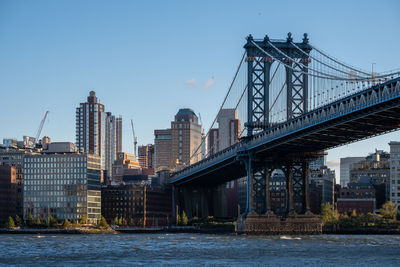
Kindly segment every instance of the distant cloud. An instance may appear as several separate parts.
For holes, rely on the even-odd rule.
[[[213,76],[212,78],[206,81],[203,85],[203,87],[207,90],[212,87],[215,83],[215,80]]]
[[[192,78],[194,79],[187,80],[184,84],[185,86],[191,88],[195,88],[197,87],[197,83],[196,79]]]
[[[338,161],[332,160],[328,160],[326,163],[328,167],[330,167],[335,168],[340,167],[340,162]]]

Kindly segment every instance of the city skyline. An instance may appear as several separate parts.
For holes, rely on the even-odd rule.
[[[243,51],[244,37],[250,33],[260,38],[267,34],[274,38],[284,38],[290,30],[298,40],[304,32],[308,32],[311,41],[339,58],[368,70],[373,68],[378,72],[394,68],[400,57],[395,52],[395,45],[398,41],[395,10],[400,4],[394,1],[387,1],[385,6],[370,2],[361,15],[354,12],[362,8],[355,3],[336,2],[324,4],[329,6],[332,12],[325,14],[313,13],[315,20],[336,21],[337,25],[316,25],[311,21],[298,21],[290,17],[301,10],[313,12],[302,5],[293,2],[294,9],[284,18],[269,11],[271,6],[264,4],[257,11],[236,3],[231,6],[208,2],[202,5],[164,4],[170,15],[164,20],[159,18],[162,8],[151,10],[151,4],[140,4],[125,2],[113,6],[100,2],[74,2],[54,4],[49,1],[42,1],[38,4],[4,1],[0,5],[0,36],[1,50],[0,77],[3,82],[0,87],[4,99],[17,99],[16,92],[25,100],[23,105],[17,105],[12,101],[6,101],[2,106],[10,116],[0,117],[0,124],[5,126],[0,133],[0,138],[14,137],[19,139],[24,135],[33,136],[45,111],[50,110],[49,120],[45,124],[42,134],[49,136],[55,141],[75,141],[74,109],[91,90],[96,91],[103,104],[115,114],[122,116],[126,123],[133,118],[139,145],[154,143],[154,129],[166,128],[179,108],[192,108],[197,114],[201,113],[206,131],[211,123],[227,89],[240,55]],[[336,169],[337,181],[339,176],[338,162],[341,157],[364,156],[378,148],[389,152],[388,142],[400,140],[398,132],[344,146],[328,151],[328,166]],[[124,127],[123,152],[133,152],[133,138],[129,127]],[[313,10],[318,10],[321,4],[311,1]],[[226,14],[220,12],[222,6],[229,10]],[[235,20],[239,15],[244,17],[240,23]],[[284,8],[281,4],[275,4],[275,9]],[[159,46],[159,40],[165,40],[163,47]],[[275,22],[278,26],[274,27],[265,27]],[[74,28],[80,26],[81,31],[75,33]],[[369,16],[375,16],[374,22],[368,20]],[[246,16],[252,16],[252,21],[246,21]],[[63,10],[64,17],[56,16]],[[380,42],[389,38],[392,42]]]

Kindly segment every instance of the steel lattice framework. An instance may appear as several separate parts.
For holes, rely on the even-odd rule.
[[[304,52],[300,52],[296,47],[292,45],[292,38],[289,32],[287,39],[282,41],[271,41],[268,36],[261,40],[254,40],[250,34],[247,38],[247,42],[245,46],[247,56],[246,60],[248,64],[248,85],[247,98],[248,104],[247,125],[248,130],[246,135],[250,136],[255,132],[269,127],[269,109],[271,65],[274,61],[274,57],[286,62],[286,71],[287,119],[291,119],[302,114],[307,111],[308,95],[308,80],[307,76],[308,68],[306,67],[310,59],[307,54],[313,49],[308,43],[308,37],[305,35],[302,43],[294,43],[298,47]],[[266,55],[259,47],[268,53],[273,56],[273,58]],[[276,50],[277,47],[282,53]]]

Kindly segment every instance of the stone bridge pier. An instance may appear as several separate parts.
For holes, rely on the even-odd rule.
[[[246,209],[245,213],[240,215],[237,221],[237,232],[250,233],[256,234],[260,233],[275,234],[297,234],[322,233],[322,225],[320,219],[310,211],[309,182],[309,162],[314,158],[303,155],[300,157],[287,156],[285,160],[258,160],[252,154],[242,156],[242,160],[247,170],[247,194]],[[286,179],[286,213],[280,216],[275,215],[271,207],[271,194],[270,181],[272,173],[276,169],[280,169],[284,172]]]

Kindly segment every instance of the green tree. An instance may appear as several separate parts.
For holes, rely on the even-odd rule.
[[[70,228],[71,226],[71,224],[68,219],[65,219],[62,226],[63,226],[64,229]]]
[[[182,213],[182,223],[181,221],[182,225],[187,225],[188,223],[188,219],[186,214],[184,210]]]
[[[325,203],[321,205],[321,216],[320,214],[323,224],[323,225],[327,225],[329,226],[334,224],[337,223],[339,217],[337,211],[335,211],[330,203]]]
[[[123,220],[122,216],[121,216],[118,221],[118,225],[120,226],[123,225]]]
[[[31,227],[34,226],[34,222],[35,224],[34,219],[34,218],[32,214],[30,212],[27,217],[27,225]]]
[[[34,224],[36,227],[40,227],[42,224],[42,223],[39,217],[37,217],[34,223]]]
[[[82,217],[80,221],[80,224],[87,224],[88,220],[87,215],[85,214],[83,215],[82,216]]]
[[[57,225],[57,221],[53,216],[49,215],[48,222],[48,226],[51,227],[56,227]]]
[[[15,227],[15,224],[13,218],[10,216],[9,216],[6,224],[6,228],[10,228],[10,229]]]
[[[181,222],[181,218],[179,214],[177,214],[176,219],[176,225],[181,225],[182,221]]]
[[[118,225],[119,221],[118,216],[116,216],[114,220],[114,224],[113,222],[114,225]]]
[[[16,214],[15,221],[16,226],[22,226],[23,224],[23,222],[21,218],[17,215]]]
[[[98,221],[97,228],[102,229],[106,229],[110,228],[110,227],[107,222],[103,216],[100,217],[102,218]]]
[[[382,205],[380,212],[383,218],[387,219],[391,219],[396,220],[396,216],[397,212],[396,207],[394,203],[390,201],[389,201]]]

